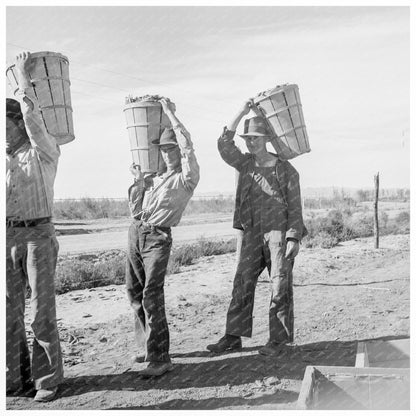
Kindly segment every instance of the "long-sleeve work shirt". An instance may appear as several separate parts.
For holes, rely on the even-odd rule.
[[[6,156],[6,216],[19,220],[26,220],[51,216],[53,204],[53,188],[60,154],[60,150],[54,137],[48,133],[44,124],[38,102],[32,88],[19,90],[16,96],[20,103],[26,130],[30,140],[22,146],[14,153]]]
[[[162,227],[169,227],[176,226],[179,222],[188,202],[192,196],[195,189],[199,181],[199,166],[196,159],[190,135],[182,124],[178,124],[173,127],[180,150],[181,154],[181,166],[177,171],[167,172],[159,176],[136,181],[129,189],[128,193],[130,210],[133,217],[141,219],[152,225]]]
[[[287,161],[277,160],[275,168],[276,186],[273,180],[270,186],[265,187],[264,182],[257,180],[258,174],[258,169],[256,169],[254,156],[250,154],[243,154],[235,144],[234,139],[235,132],[225,128],[218,141],[218,148],[221,156],[225,162],[235,168],[239,173],[235,205],[233,227],[239,229],[245,229],[253,225],[253,210],[262,209],[261,217],[263,224],[267,224],[268,230],[273,229],[281,231],[286,238],[293,238],[300,241],[307,232],[303,224],[299,179],[298,171]],[[258,187],[262,187],[262,191],[267,194],[267,203],[262,203],[266,198],[258,198],[258,192],[254,192]]]

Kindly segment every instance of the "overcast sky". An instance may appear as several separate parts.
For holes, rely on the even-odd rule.
[[[409,187],[409,8],[404,7],[163,7],[8,7],[6,11],[7,35],[6,53],[7,63],[12,63],[14,55],[23,50],[60,52],[69,58],[76,141],[63,146],[55,187],[55,198],[76,197],[124,197],[132,179],[128,170],[131,160],[123,109],[125,95],[161,94],[169,97],[177,104],[177,115],[191,133],[201,168],[201,179],[196,192],[200,194],[211,192],[232,192],[234,188],[234,172],[218,155],[216,141],[223,127],[247,98],[281,83],[298,83],[312,152],[291,160],[300,174],[302,187],[372,187],[374,173],[380,171],[381,187]],[[236,138],[237,143],[243,147],[242,139]]]

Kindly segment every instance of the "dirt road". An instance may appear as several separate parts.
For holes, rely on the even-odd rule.
[[[381,337],[404,337],[409,335],[409,236],[390,236],[381,238],[379,251],[374,249],[372,239],[360,239],[344,243],[331,249],[303,249],[296,262],[294,283],[295,309],[295,344],[276,357],[263,357],[256,350],[268,340],[268,305],[270,292],[266,273],[261,276],[257,285],[253,338],[243,340],[243,350],[223,355],[215,355],[206,351],[206,346],[223,335],[225,318],[231,291],[234,267],[234,255],[225,255],[205,258],[193,265],[184,268],[182,273],[168,276],[166,283],[166,305],[171,337],[171,353],[175,368],[171,373],[156,379],[141,379],[137,374],[140,364],[131,365],[130,357],[135,353],[132,315],[126,300],[123,285],[71,292],[57,297],[59,325],[65,362],[65,381],[60,390],[58,400],[48,404],[34,403],[30,397],[7,398],[7,409],[201,409],[295,409],[305,368],[308,364],[354,366],[356,341]]]
[[[117,226],[110,229],[101,224],[101,231],[96,222],[90,227],[85,223],[77,224],[70,226],[57,224],[58,240],[60,246],[59,255],[70,254],[87,253],[117,249],[126,249],[128,228],[130,224],[131,220],[124,220],[119,222]],[[174,244],[179,244],[197,240],[201,238],[230,238],[235,236],[235,231],[232,227],[231,216],[219,217],[216,222],[191,224],[187,225],[185,223],[172,228],[172,233]]]

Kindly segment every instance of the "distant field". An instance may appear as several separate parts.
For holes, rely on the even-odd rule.
[[[93,198],[83,198],[77,199],[56,200],[54,204],[53,217],[57,220],[83,220],[129,218],[130,214],[127,199]],[[335,190],[331,197],[307,197],[303,196],[302,203],[305,213],[313,213],[318,214],[327,212],[333,209],[344,211],[371,210],[373,203],[371,196],[366,194],[370,191],[363,191],[364,195],[359,193],[354,197]],[[234,196],[227,196],[219,195],[211,198],[193,197],[189,202],[183,214],[183,222],[189,217],[195,217],[199,215],[218,215],[227,214],[231,215],[234,209]],[[397,193],[402,198],[385,198],[379,201],[379,207],[380,211],[388,211],[394,216],[404,210],[409,210],[409,198],[407,192]],[[367,199],[363,199],[365,195]]]
[[[402,212],[409,211],[410,209],[410,202],[392,201],[379,201],[378,206],[379,213],[386,212],[390,218],[394,218]],[[354,207],[352,209],[357,212],[368,212],[368,215],[372,213],[374,209],[373,206],[374,202],[370,201],[360,202]],[[308,208],[304,208],[304,215],[306,218],[315,215],[320,215],[324,216],[334,208],[318,208],[314,209]]]

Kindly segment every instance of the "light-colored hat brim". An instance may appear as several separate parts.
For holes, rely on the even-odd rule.
[[[151,142],[155,145],[159,146],[170,145],[174,145],[178,146],[178,143],[174,141],[172,141],[161,143],[159,141],[157,142]]]
[[[265,134],[254,132],[252,133],[240,134],[239,136],[243,138],[255,136],[262,137],[270,137],[270,135],[269,134]]]

